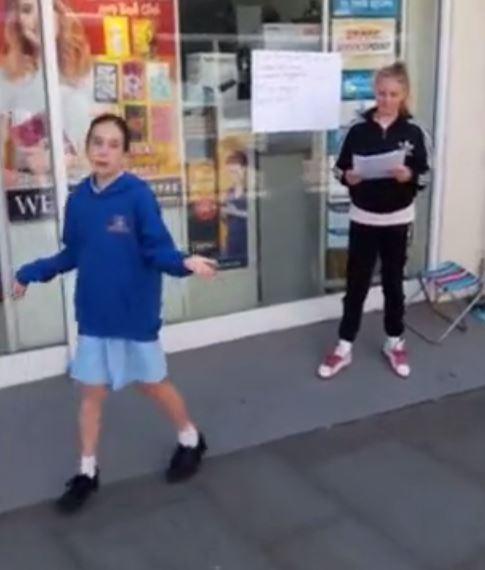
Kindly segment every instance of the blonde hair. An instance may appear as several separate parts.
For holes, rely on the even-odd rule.
[[[64,0],[54,0],[54,9],[58,18],[57,54],[60,75],[63,82],[76,86],[80,80],[88,74],[92,66],[91,53],[86,34],[81,22]],[[2,61],[2,65],[7,77],[14,81],[36,72],[40,67],[41,54],[39,49],[28,41],[23,34],[19,19],[19,11],[18,0],[12,0],[8,3],[5,27],[5,46]]]
[[[405,100],[403,102],[400,109],[401,113],[410,114],[410,106],[411,84],[408,69],[405,63],[400,61],[398,61],[390,65],[383,67],[376,72],[374,83],[376,88],[379,82],[384,79],[393,79],[401,84],[406,94]]]

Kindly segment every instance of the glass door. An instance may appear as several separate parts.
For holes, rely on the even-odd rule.
[[[35,0],[13,0],[0,3],[0,43],[3,56],[0,71],[0,112],[1,194],[0,219],[2,294],[0,305],[0,351],[12,352],[64,343],[66,338],[63,297],[60,282],[56,281],[42,286],[32,286],[24,300],[13,302],[10,296],[11,281],[18,266],[37,258],[55,253],[59,246],[56,203],[52,167],[48,109],[45,85],[45,68],[42,57],[42,45],[40,3]]]

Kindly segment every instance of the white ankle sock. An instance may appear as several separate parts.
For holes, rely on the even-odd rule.
[[[97,461],[95,456],[82,456],[80,466],[80,473],[89,477],[94,478],[96,474]]]
[[[178,441],[182,446],[196,448],[199,442],[199,434],[196,428],[191,424],[186,427],[178,433]]]
[[[396,350],[394,349],[399,348],[403,345],[404,341],[401,337],[392,337],[388,336],[386,340],[386,348],[389,350]]]
[[[347,356],[351,353],[353,344],[351,342],[344,340],[340,339],[336,348],[335,352],[338,356],[342,357],[346,357]]]

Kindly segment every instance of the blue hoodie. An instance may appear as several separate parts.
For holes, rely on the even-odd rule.
[[[40,259],[24,266],[17,272],[17,280],[24,285],[34,282],[47,282],[59,274],[77,269],[75,303],[79,334],[101,337],[121,338],[142,341],[156,340],[161,324],[162,272],[179,277],[191,274],[184,266],[184,254],[175,249],[174,243],[160,216],[160,210],[154,194],[146,183],[132,174],[124,173],[106,188],[98,193],[90,177],[83,180],[67,200],[63,238],[64,248],[52,257]]]

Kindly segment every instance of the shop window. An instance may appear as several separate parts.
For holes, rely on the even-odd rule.
[[[309,298],[342,289],[345,274],[349,197],[330,175],[341,135],[358,112],[372,105],[372,78],[376,67],[400,57],[407,62],[411,73],[416,117],[431,131],[433,127],[437,52],[439,0],[387,0],[382,2],[343,0],[153,0],[122,2],[100,0],[53,0],[66,168],[71,186],[88,173],[83,143],[90,120],[104,110],[119,113],[127,119],[133,136],[128,167],[150,183],[164,211],[164,218],[180,247],[218,259],[222,272],[211,285],[194,280],[167,283],[166,321],[174,322]],[[40,56],[39,5],[35,0],[0,0],[0,48],[3,55],[0,73],[0,139],[2,158],[2,189],[0,257],[2,288],[0,295],[0,351],[11,351],[65,342],[63,303],[59,281],[32,290],[24,302],[14,304],[7,295],[13,269],[29,259],[54,252],[58,247],[54,183],[52,175],[44,74]],[[253,134],[251,123],[251,62],[253,49],[304,51],[342,51],[344,64],[340,128],[334,131]],[[426,262],[430,191],[418,198],[418,213],[408,268],[410,276]]]
[[[342,290],[345,278],[349,204],[348,192],[333,180],[332,169],[340,140],[348,125],[363,111],[373,105],[372,83],[375,70],[399,58],[408,62],[413,86],[415,116],[431,131],[433,127],[439,2],[400,1],[372,2],[333,0],[328,2],[271,0],[214,0],[210,3],[194,0],[183,0],[180,5],[185,160],[187,172],[188,218],[188,243],[192,250],[218,257],[222,268],[221,278],[213,288],[207,289],[194,282],[189,285],[188,318],[231,312],[246,308],[297,300]],[[340,129],[335,131],[254,135],[251,128],[251,52],[255,49],[317,51],[340,51],[343,58],[343,72]],[[409,277],[426,263],[430,195],[429,191],[418,198],[418,212],[410,252]],[[231,165],[224,157],[231,154],[245,156],[244,195],[244,232],[241,213],[228,218],[226,203],[234,195]],[[239,229],[240,248],[239,259],[228,262],[226,255],[228,239],[235,233],[232,224]]]

